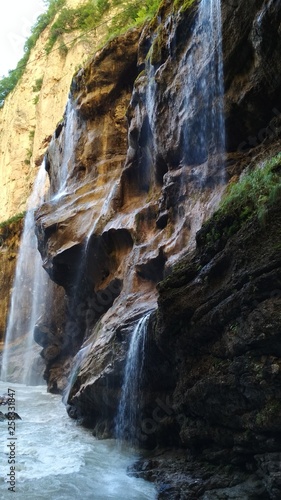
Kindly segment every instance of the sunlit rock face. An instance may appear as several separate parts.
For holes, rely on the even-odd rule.
[[[65,289],[63,329],[57,326],[49,311],[44,319],[44,328],[38,327],[38,337],[50,356],[45,356],[50,390],[62,390],[72,359],[84,342],[86,347],[76,369],[69,398],[71,415],[81,418],[101,436],[112,435],[130,336],[136,321],[147,311],[157,308],[157,285],[181,257],[195,248],[197,232],[216,207],[227,181],[241,172],[250,161],[253,150],[249,153],[248,134],[258,137],[256,155],[260,152],[259,126],[265,128],[280,118],[274,113],[281,80],[269,84],[271,61],[277,61],[278,45],[269,53],[256,39],[257,25],[261,30],[261,41],[269,19],[273,18],[272,28],[277,35],[279,10],[273,1],[266,10],[264,2],[225,2],[222,7],[225,84],[226,140],[227,154],[224,167],[221,151],[216,150],[211,140],[198,139],[198,127],[204,110],[197,99],[202,89],[211,64],[211,56],[201,59],[200,35],[204,27],[199,24],[198,1],[185,11],[174,12],[169,2],[160,12],[156,21],[142,30],[132,30],[111,42],[73,79],[67,112],[56,130],[47,153],[47,169],[50,177],[51,191],[50,200],[39,209],[36,216],[37,234],[44,267],[54,281]],[[178,361],[177,354],[168,359],[160,340],[152,344],[148,371],[143,383],[147,399],[144,414],[149,416],[155,400],[166,391],[172,393],[178,380],[175,366]],[[165,433],[169,427],[171,443],[179,443],[179,435],[174,423],[168,418],[149,444],[166,443]],[[280,132],[276,129],[264,139],[272,142]],[[238,54],[244,44],[250,49],[240,58]],[[189,75],[191,61],[196,70],[196,78]],[[45,335],[52,320],[53,336]],[[60,331],[61,341],[57,342],[56,328]],[[149,326],[153,330],[154,315]]]

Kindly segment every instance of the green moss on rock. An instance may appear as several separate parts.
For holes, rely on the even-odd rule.
[[[174,3],[174,8],[177,10],[186,11],[191,7],[194,5],[197,0],[175,0]]]
[[[0,223],[0,247],[2,246],[5,241],[17,234],[21,231],[22,227],[23,220],[25,216],[25,212],[22,212]]]
[[[205,246],[222,245],[244,225],[251,218],[256,217],[261,224],[265,224],[269,208],[279,203],[281,199],[281,152],[279,154],[269,159],[262,165],[257,166],[256,169],[244,174],[237,183],[230,185],[220,205],[219,209],[215,213],[212,218],[205,222],[197,235],[197,242],[199,247]]]

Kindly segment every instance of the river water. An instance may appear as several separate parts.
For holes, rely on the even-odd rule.
[[[153,485],[141,479],[129,477],[126,472],[127,467],[138,457],[131,451],[117,446],[114,440],[99,441],[93,437],[91,431],[81,427],[68,417],[60,396],[47,393],[45,386],[36,386],[30,387],[17,384],[10,385],[6,382],[0,382],[0,395],[6,393],[10,389],[15,390],[16,412],[21,416],[22,420],[16,420],[15,435],[9,435],[8,420],[0,421],[1,446],[0,451],[1,472],[0,477],[0,499],[6,500],[10,495],[17,500],[77,500],[81,499],[102,500],[151,500],[156,498],[156,491]],[[8,463],[10,455],[13,460],[15,455],[15,495],[7,489],[13,484],[7,482],[13,465]],[[1,405],[0,410],[6,414],[7,406]],[[11,446],[15,446],[15,451],[11,454]]]

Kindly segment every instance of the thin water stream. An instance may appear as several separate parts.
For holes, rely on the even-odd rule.
[[[137,424],[139,408],[141,402],[139,389],[142,378],[143,367],[145,356],[146,341],[150,311],[138,321],[133,331],[130,342],[126,363],[121,396],[116,421],[116,435],[119,440],[123,440],[125,439],[132,443],[133,443],[137,435]]]

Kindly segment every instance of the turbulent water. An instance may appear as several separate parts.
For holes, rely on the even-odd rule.
[[[11,447],[6,446],[16,438],[15,453],[15,487],[17,500],[71,500],[87,499],[96,500],[148,500],[156,498],[156,493],[153,485],[141,479],[129,477],[126,472],[127,467],[137,458],[131,451],[121,450],[113,440],[98,441],[92,436],[91,431],[81,428],[67,416],[64,406],[61,402],[60,396],[48,394],[45,387],[40,386],[32,387],[27,387],[17,384],[10,386],[5,382],[0,382],[0,394],[7,392],[9,388],[15,390],[16,410],[23,420],[16,420],[15,436],[11,437],[8,433],[8,420],[0,421],[2,441],[0,451],[1,470],[0,485],[0,499],[7,499],[11,493],[7,488],[11,486],[7,481],[11,466],[8,462]],[[6,406],[0,406],[1,411],[6,413]]]

